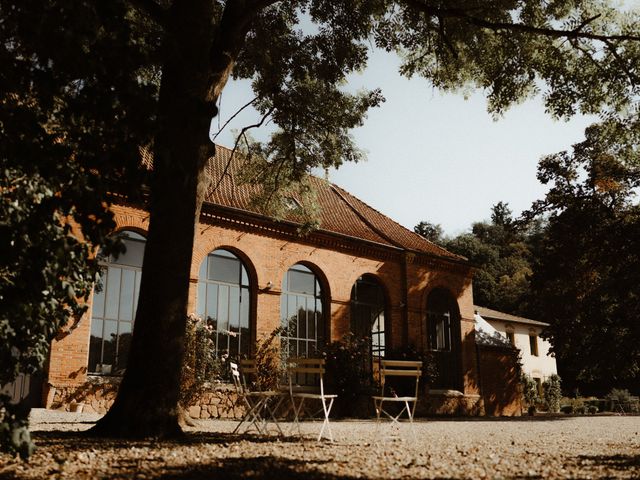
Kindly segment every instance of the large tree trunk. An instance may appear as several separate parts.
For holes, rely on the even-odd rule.
[[[169,12],[164,49],[165,56],[159,102],[158,127],[154,148],[154,167],[151,194],[150,223],[143,265],[143,273],[133,339],[127,368],[116,399],[108,414],[100,420],[90,433],[106,436],[139,437],[165,437],[180,434],[178,402],[181,371],[184,348],[190,270],[195,229],[207,183],[204,166],[215,150],[209,139],[210,120],[216,114],[215,101],[228,77],[234,57],[229,55],[221,25],[213,25],[212,1],[177,1]]]

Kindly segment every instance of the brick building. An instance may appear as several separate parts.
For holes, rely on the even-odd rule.
[[[474,340],[474,312],[472,290],[472,268],[463,258],[446,251],[389,219],[337,186],[318,178],[313,178],[320,210],[320,228],[303,237],[298,234],[299,223],[287,220],[276,221],[252,209],[251,199],[258,187],[235,182],[235,161],[225,170],[231,152],[221,147],[208,169],[213,180],[204,205],[194,241],[189,310],[213,319],[218,349],[234,354],[248,353],[256,339],[288,321],[296,326],[285,343],[291,355],[307,355],[328,341],[338,340],[349,331],[371,338],[372,355],[406,346],[433,351],[441,374],[429,385],[429,408],[435,412],[481,413],[476,346]],[[104,288],[92,296],[89,313],[67,329],[53,342],[42,397],[47,407],[66,408],[75,400],[101,412],[110,402],[99,399],[112,397],[126,360],[135,312],[148,212],[122,201],[113,207],[119,231],[126,233],[127,254],[105,262]]]

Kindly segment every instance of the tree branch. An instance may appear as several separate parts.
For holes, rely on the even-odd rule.
[[[257,101],[259,97],[255,97],[250,101],[248,102],[235,112],[224,124],[216,133],[211,140],[213,142],[226,127],[235,118],[245,109]]]
[[[165,26],[166,22],[167,12],[164,8],[153,0],[129,0],[132,6],[133,6],[139,11],[153,20],[161,26]]]
[[[520,23],[499,22],[495,22],[468,14],[466,10],[457,8],[439,8],[424,4],[419,0],[405,0],[407,5],[430,16],[458,18],[478,27],[496,31],[503,30],[526,33],[556,38],[562,38],[573,39],[578,38],[596,40],[604,42],[609,41],[640,41],[640,36],[636,35],[605,35],[587,32],[583,31],[584,27],[599,17],[598,15],[586,20],[574,29],[570,30],[537,27]]]
[[[259,122],[254,124],[243,127],[236,139],[235,143],[230,155],[229,160],[226,165],[215,186],[212,190],[213,193],[218,189],[222,181],[227,174],[231,164],[233,158],[236,152],[241,139],[243,139],[247,131],[254,128],[258,128],[262,126],[268,117],[272,114],[276,107],[272,107],[265,113]]]

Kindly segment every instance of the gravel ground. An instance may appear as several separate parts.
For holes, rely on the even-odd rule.
[[[32,428],[39,448],[28,463],[0,454],[0,478],[15,479],[63,478],[76,479],[112,478],[117,479],[246,479],[307,479],[460,478],[573,478],[640,478],[640,416],[607,416],[505,419],[422,419],[415,424],[415,438],[409,424],[402,424],[399,429],[380,428],[377,432],[375,423],[370,421],[335,421],[331,423],[335,442],[315,442],[313,434],[319,431],[321,423],[307,422],[303,424],[303,438],[230,434],[236,422],[222,421],[201,421],[179,441],[117,441],[86,438],[79,432],[88,428],[99,416],[35,410],[32,415]]]

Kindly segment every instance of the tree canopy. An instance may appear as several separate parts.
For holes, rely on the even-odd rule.
[[[546,333],[551,342],[564,378],[573,387],[579,387],[583,391],[604,394],[614,387],[637,389],[640,382],[640,327],[637,320],[640,313],[640,206],[636,196],[640,181],[640,162],[637,139],[639,132],[636,125],[631,129],[617,122],[605,122],[586,130],[586,140],[574,146],[572,152],[562,152],[542,158],[537,177],[552,186],[545,198],[534,205],[528,216],[547,215],[547,226],[541,238],[532,279],[531,303],[539,318],[551,324]],[[625,143],[629,136],[636,137],[634,148]]]
[[[218,114],[216,104],[230,77],[251,79],[256,98],[251,102],[263,117],[256,127],[268,121],[278,126],[268,142],[251,142],[244,128],[239,137],[249,158],[261,158],[257,168],[246,168],[253,180],[275,189],[299,184],[311,167],[328,167],[363,158],[348,131],[362,123],[368,109],[384,100],[378,89],[352,94],[342,88],[347,74],[364,68],[371,45],[398,53],[404,59],[400,74],[421,76],[438,89],[461,91],[473,87],[486,91],[490,111],[497,115],[528,96],[540,93],[550,114],[565,117],[576,112],[634,115],[638,91],[639,39],[638,14],[618,11],[603,0],[535,2],[513,0],[440,2],[428,0],[230,0],[222,1],[118,0],[97,3],[84,0],[0,0],[0,57],[3,67],[0,77],[3,169],[35,168],[55,185],[61,175],[55,168],[65,164],[78,176],[69,189],[56,186],[55,198],[66,196],[74,206],[73,217],[81,226],[86,239],[100,244],[108,227],[108,194],[116,184],[131,197],[142,190],[144,173],[139,167],[139,147],[153,152],[153,171],[143,185],[148,186],[150,219],[136,323],[128,367],[115,404],[94,432],[112,435],[168,435],[177,432],[177,410],[180,364],[184,351],[187,297],[194,230],[208,183],[204,166],[216,150],[209,137],[210,120]],[[69,212],[56,209],[56,223]],[[41,252],[48,256],[49,247],[42,245]]]

